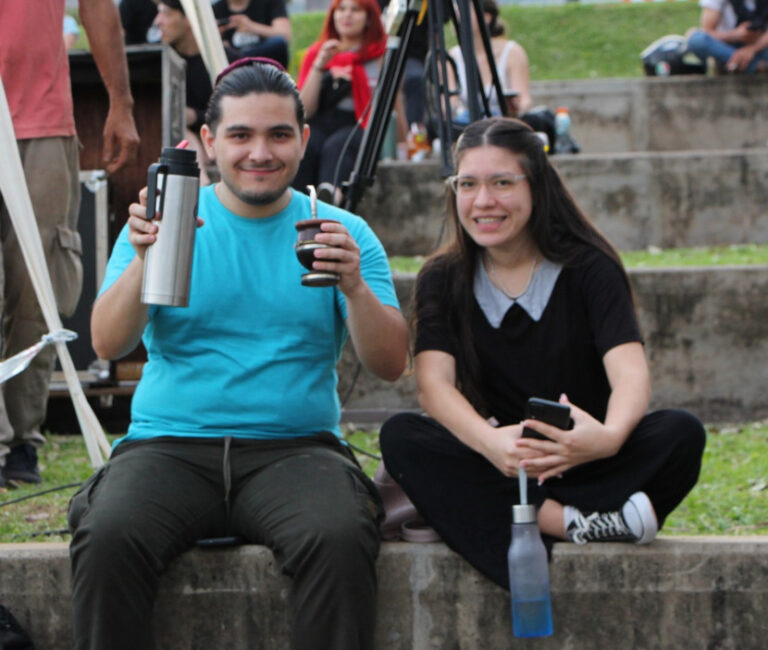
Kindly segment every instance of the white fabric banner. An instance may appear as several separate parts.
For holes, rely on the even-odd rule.
[[[181,4],[192,29],[197,44],[213,85],[217,75],[229,64],[221,37],[213,12],[211,3],[207,0],[181,0]]]
[[[4,86],[0,78],[0,150],[4,151],[4,161],[0,169],[0,189],[20,244],[21,250],[50,333],[57,333],[63,329],[57,309],[49,273],[22,166]],[[99,422],[87,401],[66,344],[61,340],[53,340],[61,363],[92,466],[99,467],[110,454],[110,445]]]

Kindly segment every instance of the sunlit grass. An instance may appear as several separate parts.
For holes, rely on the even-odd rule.
[[[686,266],[707,266],[768,264],[768,245],[746,244],[669,249],[651,248],[638,251],[625,251],[620,254],[625,265],[629,268],[652,268]],[[426,260],[426,256],[391,256],[389,260],[392,270],[401,273],[417,273]]]
[[[768,534],[768,423],[762,422],[722,428],[709,427],[707,444],[699,483],[667,521],[663,533],[674,535],[705,535],[718,534],[733,535]],[[75,435],[48,435],[48,442],[40,451],[40,467],[45,482],[39,486],[26,486],[0,494],[0,543],[36,541],[69,541],[69,534],[47,535],[51,531],[66,529],[66,513],[68,502],[76,488],[69,488],[8,505],[3,503],[53,487],[84,481],[91,473],[82,437]],[[379,462],[370,456],[379,456],[378,430],[348,429],[344,437],[357,448],[371,455],[355,452],[367,475],[372,476]]]

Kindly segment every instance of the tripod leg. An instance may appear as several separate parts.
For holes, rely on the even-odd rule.
[[[353,170],[347,182],[343,185],[344,195],[343,208],[353,212],[362,195],[364,189],[373,183],[378,158],[402,77],[405,64],[405,56],[417,15],[415,11],[409,11],[404,18],[398,36],[389,36],[384,61],[372,101],[372,106]]]

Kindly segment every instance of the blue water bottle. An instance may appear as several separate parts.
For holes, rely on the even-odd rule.
[[[553,634],[548,565],[546,552],[538,527],[536,505],[514,505],[513,510],[512,539],[508,553],[513,630],[515,637],[535,637],[548,636]]]
[[[554,154],[576,153],[576,149],[570,133],[571,123],[570,117],[568,109],[564,107],[561,107],[556,109],[555,120],[555,133]]]

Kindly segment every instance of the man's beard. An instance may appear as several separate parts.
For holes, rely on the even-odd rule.
[[[281,198],[290,185],[289,182],[277,189],[263,192],[251,191],[245,191],[235,186],[222,176],[222,180],[231,192],[242,202],[252,206],[262,206],[271,204]]]

